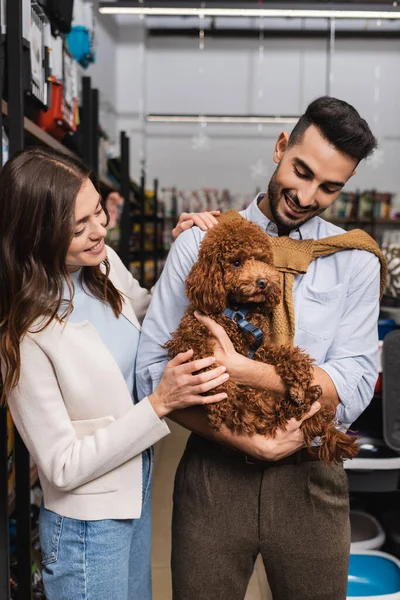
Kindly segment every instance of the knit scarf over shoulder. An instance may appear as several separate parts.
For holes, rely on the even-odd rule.
[[[310,239],[302,240],[296,240],[286,236],[270,237],[270,241],[274,256],[274,265],[280,273],[282,292],[282,301],[269,315],[270,323],[269,332],[271,343],[280,344],[293,344],[295,332],[295,321],[293,297],[292,293],[295,274],[305,274],[310,263],[318,258],[330,255],[336,252],[346,250],[362,250],[370,252],[378,257],[381,265],[381,277],[380,292],[382,296],[386,284],[387,274],[387,268],[385,259],[378,246],[371,236],[361,230],[357,229],[346,233],[317,240]]]

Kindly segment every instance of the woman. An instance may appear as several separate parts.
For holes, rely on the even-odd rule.
[[[4,387],[3,401],[7,401],[20,434],[37,465],[44,496],[40,517],[40,536],[43,558],[43,578],[47,600],[150,600],[150,489],[152,458],[149,447],[170,432],[163,419],[170,411],[192,405],[220,401],[224,394],[204,397],[200,394],[217,386],[227,379],[223,366],[193,377],[194,372],[215,362],[213,357],[190,363],[191,350],[170,362],[160,383],[152,395],[137,402],[134,393],[134,372],[140,325],[149,301],[149,294],[139,286],[114,252],[104,244],[108,218],[93,175],[78,161],[54,151],[35,148],[19,153],[3,167],[0,176],[0,351]]]

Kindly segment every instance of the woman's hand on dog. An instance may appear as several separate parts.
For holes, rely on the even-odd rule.
[[[215,363],[215,357],[209,357],[188,362],[194,353],[191,349],[186,352],[181,353],[168,363],[161,380],[155,391],[148,398],[159,418],[163,418],[172,411],[189,407],[188,406],[209,404],[223,400],[227,397],[227,393],[218,393],[214,395],[206,396],[201,395],[211,390],[226,382],[229,378],[225,367],[221,366],[193,376],[196,372],[211,366]]]
[[[206,231],[211,228],[218,223],[217,219],[214,217],[219,216],[220,212],[219,209],[215,211],[204,212],[198,213],[193,212],[191,213],[182,213],[176,226],[172,231],[172,236],[174,240],[184,231],[189,229],[195,225],[199,227],[202,231]]]
[[[299,420],[293,418],[288,422],[285,429],[281,428],[277,430],[274,438],[269,438],[258,434],[251,436],[236,435],[231,438],[236,448],[248,455],[260,460],[266,460],[277,461],[299,450],[305,446],[304,436],[301,427],[302,423],[307,419],[313,416],[321,407],[320,402],[314,402],[307,414]]]

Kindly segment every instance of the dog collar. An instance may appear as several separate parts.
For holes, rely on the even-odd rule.
[[[249,307],[245,305],[239,305],[238,310],[234,310],[229,308],[224,308],[223,312],[227,317],[235,322],[241,330],[245,331],[253,336],[254,341],[249,351],[248,358],[253,358],[257,349],[261,346],[264,337],[263,332],[259,328],[254,326],[245,319],[249,311]]]

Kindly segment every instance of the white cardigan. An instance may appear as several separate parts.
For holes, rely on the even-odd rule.
[[[147,398],[134,405],[124,378],[113,357],[90,322],[85,321],[78,323],[53,323],[42,331],[27,334],[21,344],[21,375],[18,387],[14,389],[9,399],[9,407],[17,429],[37,465],[46,508],[67,517],[86,520],[138,518],[141,513],[142,491],[142,465],[141,452],[169,433],[167,424],[158,418]],[[108,247],[108,257],[111,265],[110,280],[126,296],[122,313],[139,329],[150,300],[148,292],[140,287],[112,249]]]

